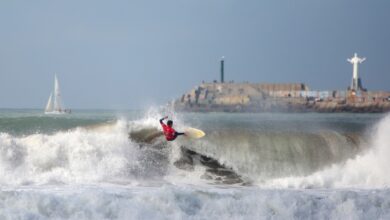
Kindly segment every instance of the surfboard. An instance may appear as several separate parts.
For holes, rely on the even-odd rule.
[[[186,128],[184,133],[187,137],[196,139],[201,138],[205,136],[205,133],[201,130],[194,128],[188,127],[190,128]]]

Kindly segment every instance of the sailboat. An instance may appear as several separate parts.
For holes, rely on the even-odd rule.
[[[71,110],[69,109],[65,109],[62,102],[61,97],[61,95],[58,80],[56,75],[55,74],[54,87],[54,94],[52,93],[50,94],[45,110],[45,114],[67,114],[71,113]]]

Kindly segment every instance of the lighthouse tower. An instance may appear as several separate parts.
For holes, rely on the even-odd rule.
[[[355,53],[353,58],[347,59],[353,66],[353,71],[352,80],[350,88],[350,90],[356,91],[361,90],[365,90],[362,85],[361,79],[360,78],[358,74],[358,64],[362,63],[367,58],[359,58],[357,55],[357,53]]]
[[[224,83],[224,56],[222,56],[220,63],[220,79],[221,77],[220,82],[223,83]]]

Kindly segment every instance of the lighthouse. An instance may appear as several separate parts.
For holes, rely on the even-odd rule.
[[[223,83],[224,83],[224,56],[222,56],[220,63],[220,71],[221,77],[220,82]]]
[[[362,83],[360,77],[359,79],[358,70],[358,65],[363,62],[364,62],[366,58],[359,58],[357,55],[357,53],[354,53],[354,57],[347,59],[353,66],[353,72],[352,79],[351,83],[350,90],[358,91],[359,90],[364,90],[362,86]]]

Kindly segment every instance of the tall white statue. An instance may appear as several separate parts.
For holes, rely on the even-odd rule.
[[[353,90],[357,91],[359,89],[363,89],[360,87],[362,87],[361,83],[359,79],[358,72],[358,64],[359,64],[366,60],[366,58],[359,58],[357,55],[357,53],[354,53],[354,57],[347,59],[352,65],[353,63],[353,75],[350,89]]]

